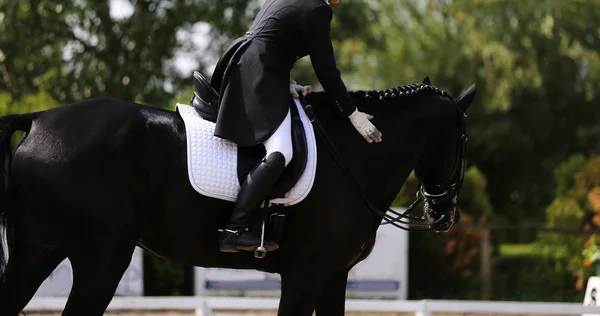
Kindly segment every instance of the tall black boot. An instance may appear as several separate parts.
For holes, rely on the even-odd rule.
[[[223,252],[236,252],[240,250],[255,251],[260,245],[260,238],[253,236],[248,230],[249,217],[253,211],[257,209],[262,203],[285,168],[285,157],[279,152],[274,152],[263,159],[249,174],[243,183],[239,192],[235,208],[229,221],[221,232],[219,250]],[[264,240],[264,246],[268,252],[276,249],[280,246],[276,242]]]

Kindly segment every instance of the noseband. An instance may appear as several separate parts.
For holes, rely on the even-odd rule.
[[[324,130],[316,118],[311,106],[301,94],[299,99],[308,117],[315,127],[317,131],[323,139],[333,157],[354,185],[370,209],[387,222],[380,225],[390,224],[398,228],[409,231],[445,231],[452,227],[460,218],[460,214],[457,210],[457,205],[461,190],[464,178],[465,166],[465,157],[467,144],[465,114],[455,102],[458,113],[458,119],[460,138],[453,171],[447,180],[440,184],[426,184],[417,177],[419,188],[416,195],[416,201],[411,204],[403,213],[399,213],[389,208],[384,213],[371,203],[366,196],[357,181],[343,163],[340,157],[332,143],[327,136]],[[422,217],[417,217],[410,215],[419,204],[424,201],[424,213]],[[448,202],[451,208],[447,211],[441,212],[434,210],[434,206],[446,205]],[[401,223],[408,226],[425,227],[420,229],[416,229],[401,226]],[[397,216],[396,217],[386,214],[389,212]],[[403,219],[412,220],[416,222],[403,221]],[[428,193],[430,192],[443,192],[438,194]]]

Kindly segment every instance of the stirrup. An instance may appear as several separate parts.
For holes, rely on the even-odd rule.
[[[261,238],[260,237],[261,242],[259,247],[255,250],[254,255],[255,258],[261,259],[265,258],[267,252],[265,247],[264,246],[265,226],[265,220],[263,217],[262,221]]]
[[[267,251],[265,247],[264,248],[265,232],[266,220],[268,215],[268,211],[270,204],[270,200],[266,197],[262,204],[263,208],[263,212],[261,230],[260,244],[257,248],[254,253],[254,257],[260,259],[261,259],[265,258]]]

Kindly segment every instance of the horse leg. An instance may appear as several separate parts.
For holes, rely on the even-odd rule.
[[[345,313],[345,309],[346,289],[349,270],[342,270],[331,275],[325,284],[316,309],[316,315],[319,316],[323,315],[334,316],[343,316]]]
[[[0,283],[0,315],[17,315],[27,305],[42,283],[65,258],[64,254],[56,248],[49,250],[24,238],[18,238],[11,252],[8,263],[4,272],[2,285]]]
[[[131,231],[126,230],[108,231],[96,236],[93,241],[87,242],[84,248],[69,256],[73,269],[73,285],[62,316],[79,315],[103,315],[112,298],[123,275],[130,263],[137,241],[137,236]]]
[[[320,293],[327,278],[325,275],[314,272],[295,272],[282,274],[281,295],[278,312],[277,316],[312,316],[317,305]]]

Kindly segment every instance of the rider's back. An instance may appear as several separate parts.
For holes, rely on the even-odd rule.
[[[258,45],[264,48],[258,52],[270,57],[259,60],[266,66],[280,66],[285,65],[290,67],[283,67],[289,70],[297,59],[309,54],[305,38],[308,29],[316,24],[314,19],[320,18],[324,15],[331,15],[331,10],[327,4],[322,0],[267,0],[260,11],[249,29],[250,34],[248,35],[259,41]],[[316,10],[321,11],[317,18]],[[329,30],[322,30],[325,32]]]

